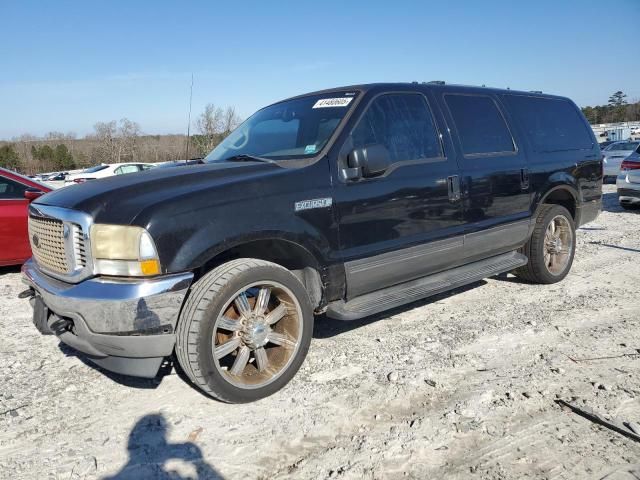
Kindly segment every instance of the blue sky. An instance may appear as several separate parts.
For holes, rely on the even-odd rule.
[[[640,74],[638,24],[640,0],[583,1],[401,1],[245,1],[226,2],[126,1],[43,2],[1,0],[0,7],[0,73],[0,140],[28,132],[39,136],[49,131],[73,131],[80,135],[90,132],[95,122],[126,117],[139,123],[145,133],[181,133],[186,131],[189,85],[192,71],[195,77],[193,104],[194,117],[209,103],[236,106],[243,118],[270,102],[303,92],[333,86],[380,81],[426,81],[436,79],[450,82],[542,91],[569,96],[580,105],[605,103],[612,92],[621,88],[631,99],[640,97]]]

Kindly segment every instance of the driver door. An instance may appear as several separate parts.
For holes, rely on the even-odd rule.
[[[341,150],[338,161],[339,168],[345,164],[347,155],[355,149],[370,146],[383,146],[389,153],[390,164],[384,173],[377,176],[347,180],[338,176],[334,195],[339,225],[339,243],[345,265],[348,298],[430,274],[441,269],[462,253],[463,237],[462,209],[460,199],[450,194],[451,179],[457,179],[458,169],[448,137],[443,137],[440,132],[445,131],[436,112],[432,110],[428,98],[422,93],[411,91],[379,94],[370,99]]]

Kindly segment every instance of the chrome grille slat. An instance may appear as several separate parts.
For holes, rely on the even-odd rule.
[[[55,278],[72,283],[77,283],[93,275],[93,263],[89,235],[93,221],[92,217],[87,213],[76,210],[46,205],[41,205],[36,201],[29,204],[29,235],[32,248],[34,262],[45,273]],[[33,238],[34,233],[38,234],[39,248],[34,245]]]
[[[62,221],[51,219],[30,217],[28,225],[29,235],[29,239],[33,255],[37,263],[48,269],[62,274],[66,274],[70,272],[70,267],[66,253],[64,238],[64,225]],[[38,246],[33,242],[36,237],[38,240]]]

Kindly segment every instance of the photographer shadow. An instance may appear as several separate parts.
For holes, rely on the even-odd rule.
[[[161,414],[150,414],[143,417],[137,422],[131,431],[127,446],[129,454],[129,460],[117,473],[111,476],[103,477],[104,480],[170,479],[224,480],[222,476],[204,460],[200,448],[194,443],[189,441],[182,443],[169,443],[167,439],[167,422]]]

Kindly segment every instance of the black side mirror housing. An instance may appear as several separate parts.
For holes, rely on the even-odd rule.
[[[383,174],[389,168],[391,161],[388,150],[382,144],[375,144],[352,150],[347,157],[347,165],[349,170],[360,172],[357,176],[366,177],[374,177]]]

